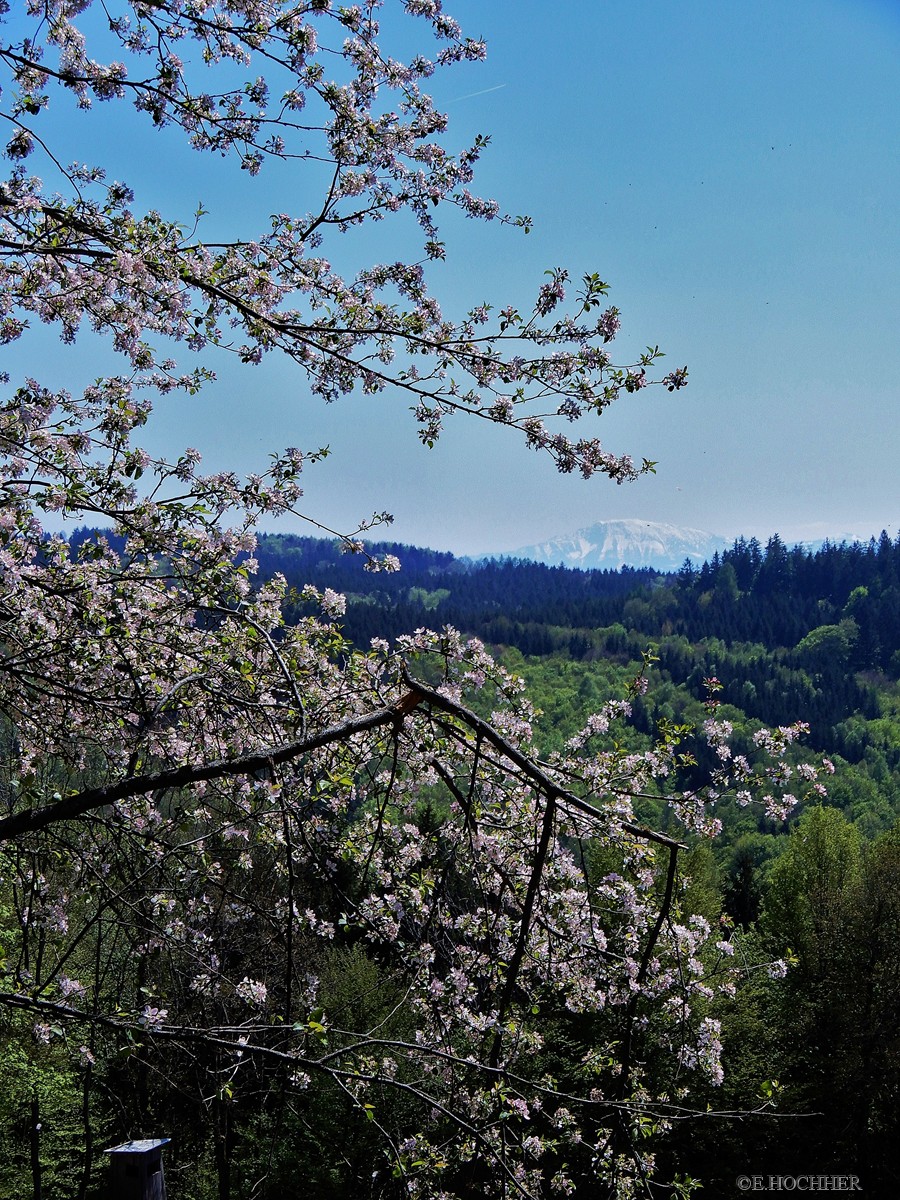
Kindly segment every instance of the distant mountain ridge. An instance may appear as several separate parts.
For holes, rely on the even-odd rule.
[[[507,557],[525,559],[553,566],[559,565],[584,569],[617,569],[623,566],[653,568],[660,571],[677,571],[687,558],[697,566],[710,559],[716,551],[723,552],[731,543],[718,535],[701,530],[638,519],[623,519],[597,522],[568,535],[562,535],[533,545],[521,547]]]

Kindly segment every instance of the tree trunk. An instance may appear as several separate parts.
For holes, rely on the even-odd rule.
[[[214,1118],[215,1162],[218,1181],[218,1200],[231,1200],[231,1175],[230,1171],[232,1152],[232,1123],[229,1103],[218,1100],[214,1102],[213,1114]]]
[[[30,1143],[31,1155],[31,1165],[33,1188],[33,1200],[42,1200],[41,1170],[40,1155],[40,1134],[41,1130],[38,1091],[34,1089],[32,1094],[31,1109]]]
[[[90,1065],[86,1067],[83,1089],[82,1112],[82,1119],[84,1139],[84,1154],[82,1170],[78,1193],[78,1200],[86,1200],[88,1185],[89,1187],[92,1166],[93,1136],[90,1120],[90,1093],[92,1073]]]

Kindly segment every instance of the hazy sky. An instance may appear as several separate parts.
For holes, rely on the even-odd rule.
[[[629,486],[561,477],[507,432],[456,417],[434,451],[421,448],[405,401],[382,396],[323,405],[308,398],[299,370],[287,363],[230,372],[196,401],[168,400],[153,435],[159,446],[198,445],[210,465],[253,470],[275,446],[330,444],[334,456],[309,471],[307,498],[311,514],[342,528],[377,508],[396,514],[391,537],[461,552],[506,550],[603,519],[634,516],[702,528],[727,536],[778,531],[788,539],[896,530],[900,515],[897,478],[900,347],[900,5],[896,0],[575,0],[446,0],[467,31],[488,38],[488,63],[445,73],[434,91],[451,116],[451,141],[460,146],[477,131],[493,134],[474,189],[536,219],[532,235],[463,221],[445,224],[450,260],[436,269],[432,286],[449,313],[483,300],[527,306],[548,267],[600,272],[622,314],[621,358],[657,342],[667,354],[665,369],[688,363],[691,386],[674,396],[657,388],[622,400],[595,427],[611,449],[659,460],[658,475]],[[217,223],[245,223],[250,209],[310,208],[302,182],[283,172],[238,179],[206,158],[173,170],[165,139],[155,159],[100,116],[92,128],[97,151],[117,157],[139,196],[186,219],[201,198]],[[403,240],[389,236],[375,257],[403,254]],[[71,369],[61,349],[57,370]]]

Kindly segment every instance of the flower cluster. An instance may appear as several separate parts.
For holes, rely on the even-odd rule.
[[[548,422],[602,412],[619,394],[644,388],[655,350],[619,368],[601,347],[615,339],[621,322],[614,306],[591,318],[608,286],[587,275],[573,313],[555,316],[566,297],[567,272],[556,268],[539,288],[529,316],[507,304],[492,323],[490,304],[477,304],[461,322],[448,321],[430,292],[422,263],[385,263],[345,276],[334,269],[322,248],[339,233],[408,209],[422,228],[427,259],[443,257],[434,209],[454,206],[470,217],[529,228],[528,218],[511,218],[469,189],[486,137],[454,155],[445,145],[448,123],[421,85],[440,68],[485,57],[484,43],[467,37],[440,4],[406,4],[408,16],[430,24],[438,50],[400,63],[380,50],[376,3],[362,7],[220,0],[199,12],[175,0],[106,14],[122,57],[104,64],[90,57],[88,4],[54,0],[36,10],[35,34],[0,51],[10,78],[12,137],[5,150],[14,167],[0,189],[0,341],[18,340],[32,315],[72,342],[86,325],[103,335],[141,372],[161,365],[158,346],[172,340],[197,353],[217,346],[254,365],[278,349],[306,373],[313,393],[329,401],[357,389],[372,395],[398,386],[411,397],[424,442],[434,443],[448,414],[463,411],[518,428],[529,446],[548,452],[561,472],[602,473],[620,482],[641,473],[629,457],[608,452],[595,437],[568,440]],[[68,156],[51,152],[46,116],[60,84],[77,96],[81,106],[127,99],[156,126],[181,128],[195,149],[234,156],[252,176],[270,159],[330,162],[335,175],[321,208],[301,215],[276,213],[267,231],[214,246],[199,238],[202,210],[191,227],[139,209],[127,184],[108,180],[101,166],[62,165]],[[49,188],[26,166],[40,154],[54,182]],[[661,380],[671,392],[687,382],[684,368]],[[218,68],[226,85],[217,94],[208,84]],[[248,75],[241,86],[232,81],[235,70]]]

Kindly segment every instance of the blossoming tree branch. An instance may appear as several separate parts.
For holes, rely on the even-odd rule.
[[[626,482],[651,466],[564,431],[593,420],[621,394],[649,385],[657,351],[620,365],[611,356],[620,318],[599,275],[586,274],[567,311],[567,273],[550,271],[529,310],[477,301],[460,320],[445,315],[429,288],[429,263],[445,255],[438,222],[442,210],[529,229],[469,189],[486,137],[454,153],[446,119],[423,88],[432,75],[486,54],[434,0],[389,4],[391,21],[418,30],[424,50],[401,63],[379,43],[379,2],[339,8],[328,0],[31,0],[19,7],[0,2],[7,176],[0,185],[1,341],[23,342],[43,323],[71,343],[90,329],[120,357],[121,370],[62,392],[33,372],[5,375],[0,420],[0,923],[0,1014],[34,1054],[62,1052],[90,1107],[118,1088],[136,1096],[120,1135],[141,1134],[181,1097],[206,1113],[220,1197],[244,1194],[230,1172],[237,1136],[256,1111],[307,1112],[343,1104],[371,1149],[366,1195],[563,1196],[588,1183],[618,1196],[651,1195],[653,1160],[646,1134],[690,1113],[691,1079],[720,1074],[715,997],[734,987],[730,941],[679,910],[679,836],[643,828],[631,807],[639,794],[667,795],[685,831],[715,833],[714,798],[731,790],[783,815],[802,788],[821,788],[815,766],[794,774],[785,759],[797,728],[763,734],[755,762],[733,753],[712,699],[705,734],[717,760],[706,791],[676,791],[686,749],[671,732],[648,751],[626,753],[610,732],[629,704],[612,700],[561,753],[541,759],[521,682],[452,628],[354,650],[341,636],[342,596],[306,587],[304,616],[286,625],[284,580],[255,581],[255,529],[269,518],[299,509],[305,453],[288,448],[257,475],[204,474],[196,450],[165,460],[139,444],[158,395],[214,393],[216,359],[230,352],[248,368],[275,352],[298,364],[297,392],[330,401],[355,391],[406,395],[424,443],[433,445],[451,414],[505,425],[559,468]],[[224,155],[253,177],[280,159],[326,180],[317,204],[217,244],[203,237],[205,216],[150,211],[77,141],[78,115],[53,116],[74,105],[120,104],[123,121],[152,147],[156,129],[178,129],[198,154]],[[332,269],[327,248],[351,229],[407,213],[418,223],[408,261],[365,264],[350,278]],[[47,527],[61,516],[86,520],[100,532],[75,547]],[[367,978],[366,1004],[340,1004],[336,971]],[[93,1169],[91,1123],[85,1117],[83,1196]],[[687,381],[683,368],[656,381],[673,392]]]

